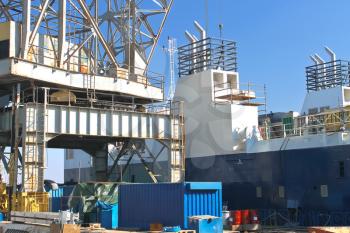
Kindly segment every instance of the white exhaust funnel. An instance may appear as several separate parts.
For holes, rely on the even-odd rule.
[[[325,49],[329,56],[330,56],[331,60],[332,61],[336,61],[336,55],[334,51],[329,48],[330,47],[325,46]]]
[[[197,38],[194,37],[191,33],[186,30],[185,32],[185,36],[191,45],[192,49],[191,54],[191,62],[190,73],[195,72],[196,68],[196,62],[197,62],[195,58],[194,59],[196,52],[196,45],[193,44],[196,42],[197,42]]]
[[[207,69],[206,64],[206,55],[207,51],[205,50],[207,49],[206,45],[207,41],[205,39],[207,38],[206,31],[197,21],[194,21],[195,28],[196,28],[200,35],[201,39],[201,45],[198,50],[199,50],[200,54],[201,54],[199,60],[200,66],[202,70],[206,70]]]
[[[330,56],[332,64],[332,74],[333,76],[332,83],[335,85],[336,82],[340,80],[337,80],[337,71],[336,56],[335,52],[329,48],[330,47],[325,46],[325,49],[329,56]]]
[[[324,64],[325,63],[325,59],[324,61],[318,54],[315,54],[314,56],[319,63],[320,64]]]
[[[186,30],[185,32],[185,36],[190,43],[195,43],[197,41],[196,38],[194,38],[192,34]]]
[[[318,83],[322,84],[321,83],[323,84],[317,88],[319,89],[323,89],[324,85],[325,87],[327,83],[325,79],[326,79],[327,75],[326,73],[326,69],[325,60],[324,60],[317,54],[315,54],[314,57],[317,61],[320,64],[318,65],[323,65],[323,68],[321,69],[316,69],[318,70],[318,74],[319,78],[318,76],[319,81],[322,81]]]
[[[204,39],[206,39],[206,32],[202,26],[196,21],[194,21],[194,24],[199,33],[200,33],[202,41]]]
[[[310,55],[310,59],[316,64],[314,65],[318,65],[319,63],[317,59],[312,55]]]

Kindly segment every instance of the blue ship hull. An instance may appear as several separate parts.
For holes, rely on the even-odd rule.
[[[229,209],[277,209],[296,208],[300,210],[311,211],[350,211],[350,145],[333,146],[308,149],[288,150],[249,154],[218,155],[209,157],[189,158],[186,161],[186,181],[221,181],[223,184],[223,203],[227,205]],[[280,189],[284,189],[284,195],[281,195]],[[257,192],[257,187],[262,190]],[[323,189],[323,193],[321,196],[321,189]]]

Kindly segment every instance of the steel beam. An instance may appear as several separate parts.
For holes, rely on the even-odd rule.
[[[146,73],[150,62],[153,56],[155,49],[160,37],[162,31],[165,24],[167,18],[170,12],[171,6],[172,8],[173,0],[170,0],[169,4],[168,5],[164,16],[158,31],[156,36],[153,42],[153,44],[148,57],[147,60],[146,67],[144,71],[144,73]],[[163,1],[163,4],[165,4],[165,1]]]
[[[3,163],[3,165],[5,169],[5,170],[7,174],[9,170],[8,163],[5,156],[5,148],[7,147],[3,146],[0,146],[0,156],[1,160]]]
[[[4,0],[0,0],[0,5],[1,13],[2,11],[8,21],[13,21],[13,18],[11,14],[10,14],[6,8],[6,6],[3,1]]]
[[[98,22],[95,22],[95,21],[89,10],[88,6],[86,5],[85,1],[81,0],[77,0],[81,7],[86,18],[93,28],[95,33],[107,54],[109,58],[115,67],[115,68],[119,68],[118,63],[111,49],[108,44],[104,38],[102,33],[99,29],[99,27]]]
[[[60,0],[59,3],[59,12],[58,16],[59,24],[58,45],[58,67],[63,68],[64,55],[64,51],[65,47],[64,47],[66,36],[66,14],[67,8],[66,4],[67,4],[66,0]]]
[[[44,17],[49,4],[50,0],[45,0],[42,6],[39,17],[38,16],[37,22],[36,22],[33,30],[30,35],[29,40],[29,46],[32,46],[41,23]]]
[[[31,0],[23,0],[22,5],[23,12],[22,13],[22,29],[21,48],[21,55],[23,59],[26,59],[27,57],[28,52],[29,48],[29,38],[31,27]]]

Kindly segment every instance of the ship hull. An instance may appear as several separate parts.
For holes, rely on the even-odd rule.
[[[205,157],[189,158],[186,161],[186,181],[221,181],[223,184],[223,200],[230,210],[239,209],[278,209],[295,208],[303,210],[340,211],[345,211],[350,210],[350,145],[342,145],[340,146],[324,147],[308,149],[300,149],[254,153],[247,153],[227,155],[218,155]]]

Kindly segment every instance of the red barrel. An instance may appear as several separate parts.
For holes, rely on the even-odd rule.
[[[241,210],[234,210],[236,211],[231,211],[231,216],[233,219],[233,220],[232,224],[235,225],[241,225],[242,221],[241,214]]]
[[[241,213],[241,223],[244,224],[249,224],[251,223],[250,218],[250,211],[248,210],[242,210]]]
[[[252,224],[259,224],[259,220],[257,210],[250,210],[250,220]]]

